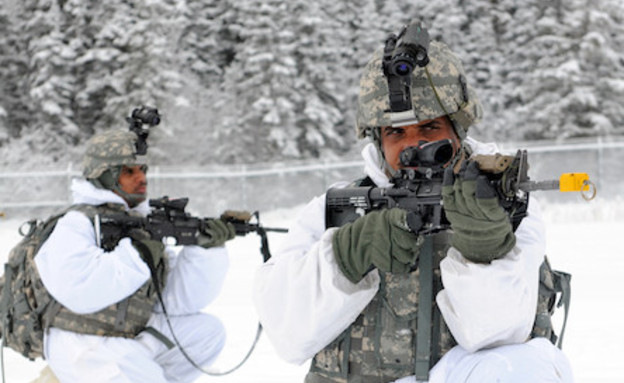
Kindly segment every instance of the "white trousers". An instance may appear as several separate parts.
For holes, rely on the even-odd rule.
[[[134,339],[82,335],[52,328],[46,339],[46,358],[52,370],[62,383],[143,383],[192,382],[202,373],[188,362],[176,346],[170,350],[159,340],[148,333],[143,332]],[[225,330],[218,318],[207,314],[198,314],[169,317],[176,337],[186,352],[197,365],[206,367],[213,363],[225,344]],[[155,328],[172,340],[172,338],[163,314],[153,314],[147,325]]]
[[[560,349],[556,347],[545,338],[536,338],[522,344],[508,345],[469,353],[459,346],[453,348],[434,366],[430,373],[429,383],[525,383],[529,382],[550,383],[573,383],[572,369],[567,358]],[[398,379],[395,383],[418,383],[414,376]]]

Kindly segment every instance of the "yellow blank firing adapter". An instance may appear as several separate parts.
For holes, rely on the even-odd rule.
[[[564,173],[560,176],[559,183],[559,190],[562,192],[579,191],[584,199],[588,200],[592,200],[596,195],[596,186],[590,181],[587,173]]]

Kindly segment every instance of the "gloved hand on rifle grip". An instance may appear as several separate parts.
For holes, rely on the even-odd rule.
[[[442,192],[444,210],[454,232],[451,243],[465,258],[473,262],[482,263],[488,263],[505,255],[515,246],[515,236],[509,216],[501,204],[497,192],[485,174],[480,171],[477,161],[466,161],[456,176],[451,168],[445,169]]]
[[[132,244],[139,253],[141,257],[148,265],[152,264],[154,267],[158,267],[164,256],[164,250],[165,246],[161,240],[157,240],[151,239],[151,235],[146,231],[142,229],[133,229],[129,231],[128,236],[131,238]]]
[[[422,241],[418,235],[410,231],[407,226],[406,211],[398,208],[373,211],[358,219],[339,228],[335,233],[333,239],[333,251],[338,264],[344,275],[353,283],[357,283],[371,270],[375,267],[383,271],[395,273],[404,273],[409,271],[411,267],[416,261]]]
[[[218,247],[224,246],[225,242],[234,238],[236,234],[234,226],[232,224],[221,219],[206,219],[203,226],[200,230],[197,241],[199,246],[201,246],[205,248]]]

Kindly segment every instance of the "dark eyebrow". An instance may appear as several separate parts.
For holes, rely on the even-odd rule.
[[[385,126],[381,128],[382,131],[386,131],[394,129],[401,129],[405,127],[395,127],[389,126]]]
[[[440,126],[440,125],[439,121],[433,120],[430,121],[421,125],[420,128],[439,128]]]

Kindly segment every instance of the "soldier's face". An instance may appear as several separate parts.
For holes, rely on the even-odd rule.
[[[131,194],[146,194],[147,191],[146,170],[145,166],[141,165],[136,165],[132,166],[123,166],[119,175],[118,182],[120,189],[126,193]]]
[[[454,131],[451,122],[448,117],[444,116],[435,119],[422,121],[416,124],[400,127],[381,127],[381,137],[382,147],[386,161],[395,171],[402,167],[399,157],[400,154],[405,148],[419,146],[423,141],[431,142],[450,138],[453,143],[453,157],[459,148],[459,140]]]

